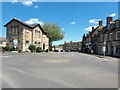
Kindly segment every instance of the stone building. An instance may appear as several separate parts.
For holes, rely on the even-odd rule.
[[[49,48],[49,39],[47,34],[42,28],[40,25],[41,24],[34,24],[30,25],[23,22],[17,19],[14,18],[5,25],[4,26],[6,27],[6,31],[7,45],[8,45],[12,48],[13,47],[17,48],[18,50],[25,51],[29,51],[28,47],[30,47],[28,46],[32,44],[35,45],[37,47],[41,47],[43,51],[44,50],[50,49]]]
[[[103,54],[104,52],[103,48],[105,47],[105,54],[108,55],[112,56],[116,56],[120,57],[120,19],[114,20],[113,22],[112,17],[107,17],[106,20],[106,26],[102,26],[102,21],[99,21],[99,26],[94,29],[92,26],[92,31],[87,34],[83,36],[82,45],[82,51],[87,53],[91,53],[89,52],[87,51],[89,50],[93,50],[93,53],[96,54]]]
[[[73,41],[67,42],[65,41],[63,45],[63,50],[68,51],[81,51],[81,47],[82,43],[80,42],[71,42]]]
[[[99,50],[98,54],[103,54],[102,48],[103,50],[104,42],[105,42],[106,51],[106,55],[116,56],[120,56],[120,20],[118,19],[114,21],[113,22],[112,17],[107,17],[107,24],[106,25],[100,33],[100,37],[99,35],[100,40],[98,41],[100,41],[99,44]]]

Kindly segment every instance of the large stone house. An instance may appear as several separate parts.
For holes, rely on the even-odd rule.
[[[106,53],[107,55],[116,56],[120,56],[120,20],[119,19],[114,21],[112,21],[112,17],[107,17],[107,24],[100,33],[99,39],[100,38],[99,46],[99,50],[98,54],[103,54],[103,49],[102,51],[104,44],[105,41]]]
[[[86,34],[84,34],[82,42],[82,52],[90,53],[90,50],[92,50],[94,54],[104,54],[104,50],[105,52],[105,54],[108,55],[112,56],[116,56],[120,57],[120,19],[114,20],[113,22],[112,17],[107,17],[106,20],[106,26],[104,26],[102,25],[102,21],[99,21],[99,26],[94,29],[92,26],[92,31],[85,35]]]
[[[90,32],[87,34],[83,36],[82,45],[82,52],[91,53],[95,53],[96,55],[98,51],[98,47],[97,38],[99,34],[99,31],[100,33],[103,28],[102,21],[99,21],[99,25],[95,28],[93,26],[91,32]]]
[[[46,50],[49,49],[49,39],[47,33],[44,31],[40,25],[41,24],[36,24],[30,25],[20,21],[20,20],[13,18],[13,19],[9,21],[6,25],[3,25],[6,27],[6,31],[7,45],[8,45],[12,48],[13,47],[17,48],[18,50],[25,51],[29,51],[28,47],[29,47],[30,44],[32,44],[36,46],[37,47],[41,47],[42,50]]]

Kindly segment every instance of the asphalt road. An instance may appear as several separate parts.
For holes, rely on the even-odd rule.
[[[9,54],[6,53],[2,55],[2,87],[5,88],[117,88],[118,86],[118,60],[116,59],[105,59],[101,58],[91,55],[84,54],[78,53],[68,52],[64,52],[56,53],[58,52],[54,53],[45,53],[33,54],[35,53],[29,54],[31,53],[23,54],[13,53]]]

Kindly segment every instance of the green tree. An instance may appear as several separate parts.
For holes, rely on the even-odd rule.
[[[46,23],[41,27],[43,27],[43,31],[44,30],[48,33],[49,39],[49,45],[52,46],[53,41],[55,41],[62,40],[64,37],[64,33],[59,25],[55,23],[51,24],[53,23]]]

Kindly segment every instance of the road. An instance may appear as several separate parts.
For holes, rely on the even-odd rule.
[[[105,59],[97,57],[93,55],[89,55],[80,53],[72,52],[59,52],[61,53],[55,52],[53,52],[48,53],[36,53],[38,54],[32,53],[21,54],[15,53],[10,53],[12,54],[7,53],[3,54],[2,57],[2,81],[3,79],[2,86],[4,88],[117,88],[118,86],[118,60],[116,59]]]

